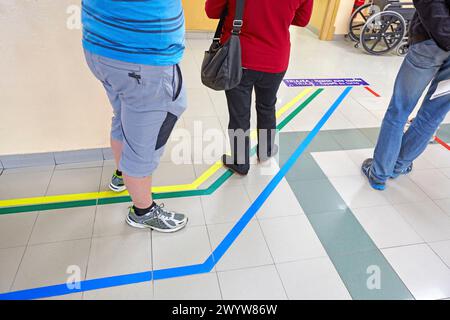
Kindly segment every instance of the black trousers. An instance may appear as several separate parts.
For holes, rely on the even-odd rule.
[[[276,111],[275,107],[277,100],[277,93],[284,76],[285,72],[275,74],[245,69],[243,75],[241,82],[236,88],[226,91],[229,113],[229,122],[228,129],[233,160],[235,164],[249,165],[250,137],[250,121],[253,89],[255,90],[257,118],[258,140],[258,153],[264,152],[270,157],[274,142],[276,129]]]

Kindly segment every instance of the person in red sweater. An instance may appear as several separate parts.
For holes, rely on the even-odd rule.
[[[313,6],[313,0],[285,0],[281,1],[269,0],[246,0],[244,9],[243,26],[240,37],[242,49],[243,76],[241,82],[236,88],[226,91],[230,119],[228,128],[232,152],[231,156],[223,156],[224,165],[238,174],[246,175],[250,168],[249,152],[250,146],[249,130],[253,88],[255,90],[256,100],[258,139],[258,147],[257,154],[260,161],[264,161],[277,154],[279,148],[274,144],[276,125],[276,110],[277,92],[288,67],[291,47],[289,29],[291,25],[304,27],[310,22]],[[229,38],[231,34],[236,6],[236,0],[206,0],[205,11],[209,18],[219,19],[226,9],[228,13],[222,32],[221,43],[225,43]]]

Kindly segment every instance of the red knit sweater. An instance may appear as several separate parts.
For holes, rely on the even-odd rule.
[[[311,17],[313,5],[313,0],[246,0],[244,12],[243,25],[241,36],[242,54],[242,58],[243,66],[248,69],[272,73],[279,73],[287,70],[289,62],[290,52],[290,36],[289,29],[290,25],[294,25],[304,27],[308,24]],[[206,0],[205,10],[209,18],[219,19],[228,2],[229,7],[228,11],[229,13],[225,21],[224,32],[221,40],[222,44],[230,38],[236,5],[236,0]]]

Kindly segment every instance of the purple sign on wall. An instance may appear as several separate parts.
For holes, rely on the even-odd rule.
[[[289,87],[322,87],[343,86],[347,87],[352,86],[370,86],[367,82],[360,78],[343,78],[339,79],[284,79],[284,83]]]

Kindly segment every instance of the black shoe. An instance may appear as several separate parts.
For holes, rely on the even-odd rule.
[[[250,167],[250,166],[248,163],[247,165],[243,164],[234,164],[231,156],[225,155],[222,156],[222,161],[225,167],[233,171],[233,172],[244,176],[248,174]]]
[[[279,149],[278,145],[274,144],[270,152],[266,153],[260,154],[259,147],[259,145],[257,145],[257,156],[259,161],[262,162],[269,160],[272,156],[273,157],[277,155],[279,151]]]

